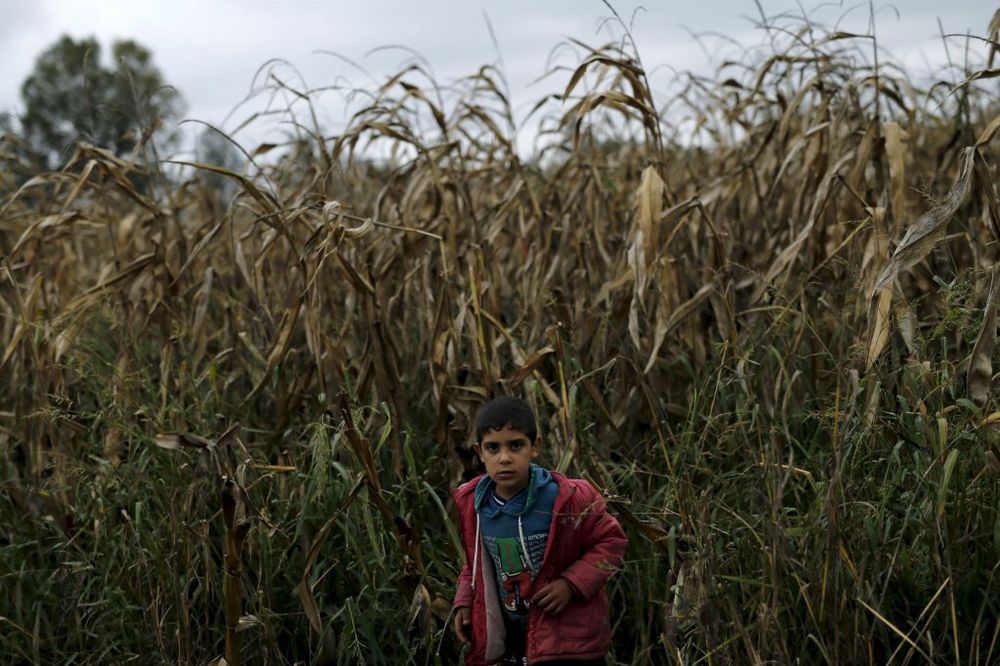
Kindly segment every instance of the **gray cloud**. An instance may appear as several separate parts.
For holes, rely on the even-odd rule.
[[[601,24],[610,12],[599,0],[519,0],[506,2],[433,0],[305,1],[278,4],[262,0],[219,0],[209,3],[193,0],[153,0],[126,4],[104,0],[79,0],[69,3],[5,2],[0,8],[0,110],[17,108],[19,84],[30,70],[38,53],[65,32],[78,37],[94,34],[105,44],[116,38],[133,38],[150,47],[165,77],[186,96],[189,116],[217,123],[247,94],[256,71],[269,58],[284,58],[301,72],[309,86],[329,85],[345,80],[370,88],[365,75],[319,50],[333,50],[364,65],[379,82],[409,57],[402,50],[369,51],[382,45],[399,44],[413,48],[427,58],[441,82],[451,81],[498,59],[483,14],[489,15],[499,43],[515,104],[521,106],[565,84],[566,75],[530,86],[544,71],[547,57],[557,43],[571,36],[596,46],[609,40],[611,26]],[[710,3],[646,0],[646,10],[636,14],[633,33],[647,68],[663,65],[654,75],[654,85],[665,85],[673,69],[707,71],[727,57],[744,57],[725,40],[710,33],[722,33],[748,46],[765,43],[768,36],[754,25],[760,18],[752,0],[717,0]],[[888,5],[879,10],[876,23],[882,44],[919,69],[943,61],[936,16],[940,12],[946,30],[984,32],[992,11],[976,0],[948,2],[946,14],[936,0],[911,0],[901,6],[899,19]],[[828,3],[812,15],[816,20],[848,30],[867,30],[867,6],[851,10]],[[344,106],[336,94],[322,97],[321,116],[333,123],[343,120]],[[767,14],[799,14],[798,5],[788,0],[762,0]],[[623,19],[629,22],[639,1],[615,2]],[[236,120],[265,106],[261,98],[235,115]],[[262,139],[263,128],[246,132],[248,142]],[[296,77],[289,66],[276,69],[291,82]],[[700,46],[691,33],[702,33]]]
[[[14,39],[17,35],[44,20],[44,8],[40,4],[32,2],[11,2],[5,4],[0,12],[0,35],[0,43],[5,43],[9,40]]]

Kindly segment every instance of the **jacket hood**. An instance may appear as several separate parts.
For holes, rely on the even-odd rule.
[[[515,516],[520,516],[530,511],[535,503],[538,488],[547,483],[553,478],[551,473],[546,469],[532,462],[529,467],[529,482],[527,488],[527,495],[523,505],[518,511],[513,508],[504,507],[504,513]],[[487,475],[483,475],[478,481],[475,488],[474,507],[476,511],[480,510],[490,491],[495,486],[495,482]]]

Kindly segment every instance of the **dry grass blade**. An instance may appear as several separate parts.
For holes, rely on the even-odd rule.
[[[996,312],[997,306],[996,299],[998,288],[1000,284],[1000,267],[996,267],[993,272],[985,305],[981,328],[972,351],[967,374],[967,388],[969,397],[972,401],[981,406],[987,402],[992,392],[992,358],[996,340],[997,316]]]
[[[358,474],[352,487],[337,509],[323,525],[315,536],[307,554],[303,571],[301,578],[296,588],[304,611],[313,630],[321,637],[324,633],[324,626],[310,581],[311,571],[328,534],[336,522],[354,501],[358,493],[365,484],[365,474]]]
[[[920,622],[936,604],[941,595],[951,582],[949,577],[939,586],[937,590],[931,598],[925,605],[922,611],[914,621],[909,631],[907,632],[907,636],[915,631]],[[911,647],[910,653],[912,653],[912,645],[921,638],[918,632],[915,640],[901,642],[890,656],[886,663],[893,663],[895,657],[903,647],[905,645],[909,644]]]
[[[921,647],[916,643],[905,633],[875,609],[858,597],[857,601],[895,634],[927,660],[928,664],[934,662]]]

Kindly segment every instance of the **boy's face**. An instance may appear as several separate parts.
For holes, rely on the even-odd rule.
[[[540,435],[533,442],[525,432],[508,427],[488,431],[483,434],[482,441],[475,444],[474,449],[486,467],[486,473],[496,484],[495,492],[501,498],[508,499],[514,496],[526,487],[530,479],[529,471],[531,461],[539,454],[541,442]]]

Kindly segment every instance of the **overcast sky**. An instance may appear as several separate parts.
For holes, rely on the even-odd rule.
[[[492,24],[515,106],[523,115],[534,100],[566,84],[567,74],[532,84],[543,73],[552,49],[569,36],[597,46],[622,33],[606,24],[611,12],[601,0],[287,0],[281,3],[257,0],[0,0],[0,111],[18,112],[20,84],[30,71],[38,54],[65,33],[77,38],[95,35],[107,53],[111,40],[131,37],[151,49],[165,80],[179,89],[187,103],[186,116],[220,125],[250,90],[256,71],[271,58],[285,59],[299,70],[311,88],[345,82],[370,88],[366,75],[322,51],[334,51],[361,64],[378,82],[397,70],[408,54],[400,50],[371,51],[381,46],[402,45],[421,53],[442,83],[476,71],[482,65],[499,61],[485,18]],[[759,26],[760,14],[754,0],[647,0],[642,3],[622,0],[612,3],[627,22],[640,5],[644,8],[636,15],[633,33],[645,66],[663,79],[676,69],[706,72],[723,59],[741,55],[729,38],[750,47],[767,40]],[[876,29],[881,45],[917,73],[932,71],[946,61],[938,21],[946,31],[984,35],[995,6],[987,0],[899,0],[894,5],[876,1]],[[868,3],[800,1],[816,22],[855,32],[868,32]],[[324,96],[320,111],[328,128],[342,126],[345,119],[342,97]],[[252,148],[255,142],[276,139],[280,128],[259,124],[236,136]],[[801,13],[800,4],[786,0],[759,0],[766,14]],[[265,104],[264,99],[240,108],[226,123],[227,131]],[[949,40],[952,58],[962,58],[963,42]],[[283,75],[291,81],[293,72],[285,67]]]

